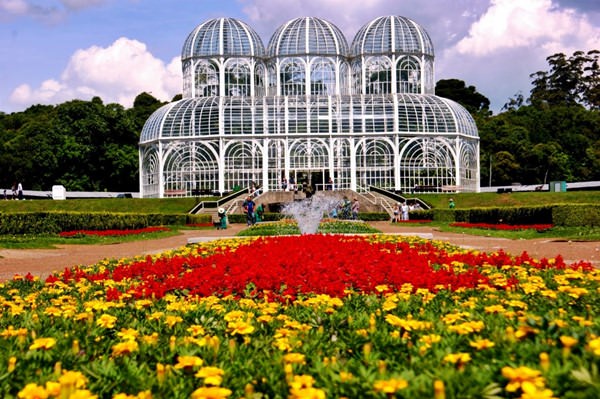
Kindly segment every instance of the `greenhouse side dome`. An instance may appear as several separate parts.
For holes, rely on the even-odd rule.
[[[358,31],[352,43],[351,53],[355,56],[362,55],[374,55],[396,53],[422,54],[423,55],[434,57],[434,50],[432,42],[428,34],[425,29],[415,22],[408,18],[400,16],[385,16],[377,18],[366,24]]]
[[[247,24],[234,18],[218,18],[209,20],[196,27],[188,36],[184,43],[182,54],[182,61],[190,58],[199,57],[212,57],[221,56],[228,57],[232,56],[251,57],[262,57],[265,53],[264,45],[258,34]]]
[[[270,39],[267,52],[270,57],[287,56],[322,55],[329,56],[347,56],[349,52],[347,40],[339,28],[333,24],[323,19],[312,17],[295,18],[279,27]]]

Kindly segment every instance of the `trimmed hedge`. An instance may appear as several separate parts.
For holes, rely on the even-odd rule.
[[[554,224],[558,226],[567,226],[571,227],[582,226],[586,226],[595,227],[600,226],[600,204],[570,204],[566,205],[554,206],[552,210],[552,219]]]
[[[176,225],[185,225],[189,215],[183,214],[143,214],[96,212],[16,212],[14,213],[0,213],[0,234],[55,234],[62,231],[83,230],[134,229],[153,226]]]
[[[529,207],[472,208],[468,209],[433,209],[433,220],[441,222],[450,222],[486,223],[495,224],[502,223],[515,225],[520,224],[552,224],[556,226],[600,226],[600,205],[592,204],[571,204],[567,205],[560,205]]]

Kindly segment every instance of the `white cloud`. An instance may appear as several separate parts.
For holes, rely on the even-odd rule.
[[[168,64],[155,57],[147,50],[146,45],[138,41],[125,38],[120,38],[106,48],[96,46],[76,51],[71,57],[59,80],[49,79],[42,83],[37,89],[23,84],[13,91],[10,98],[11,102],[18,105],[26,105],[38,103],[51,104],[67,101],[75,98],[82,99],[89,99],[94,96],[99,96],[105,103],[116,102],[128,107],[132,106],[134,98],[143,91],[151,92],[154,97],[165,101],[169,100],[176,94],[181,92],[182,77],[180,59],[176,57]]]
[[[485,14],[471,26],[468,36],[459,41],[455,49],[462,54],[468,54],[479,56],[493,53],[499,50],[523,47],[541,47],[548,51],[561,51],[565,48],[570,48],[572,44],[585,46],[581,50],[587,50],[595,47],[600,41],[600,28],[592,26],[585,16],[576,13],[571,9],[557,9],[551,0],[492,0],[491,5]]]

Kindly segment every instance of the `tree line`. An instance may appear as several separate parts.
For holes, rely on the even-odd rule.
[[[467,86],[465,82],[457,79],[439,80],[436,86],[437,95],[455,100],[467,108],[476,120],[480,135],[481,185],[505,185],[517,182],[524,184],[541,184],[556,180],[577,181],[600,180],[600,83],[599,50],[585,52],[578,51],[569,56],[559,53],[547,57],[548,70],[530,74],[532,88],[527,97],[520,93],[509,99],[499,114],[493,115],[489,109],[490,101],[473,86]],[[163,103],[147,93],[142,93],[136,97],[132,108],[127,109],[116,103],[105,104],[98,96],[89,101],[75,100],[56,105],[35,105],[22,112],[8,114],[0,112],[0,186],[10,188],[14,182],[22,182],[27,190],[49,190],[53,184],[62,184],[69,191],[136,191],[139,186],[138,149],[139,136],[146,119]]]

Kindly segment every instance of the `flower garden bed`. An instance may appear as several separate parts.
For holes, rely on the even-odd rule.
[[[568,265],[560,258],[535,260],[524,254],[513,258],[502,252],[487,254],[464,250],[445,243],[395,236],[307,235],[303,236],[226,239],[190,246],[162,255],[107,261],[88,267],[74,267],[40,282],[28,275],[0,285],[0,346],[0,396],[5,397],[102,397],[113,398],[288,397],[435,398],[476,397],[524,398],[545,397],[598,397],[597,370],[600,357],[600,324],[596,312],[599,303],[600,275],[587,261]]]

